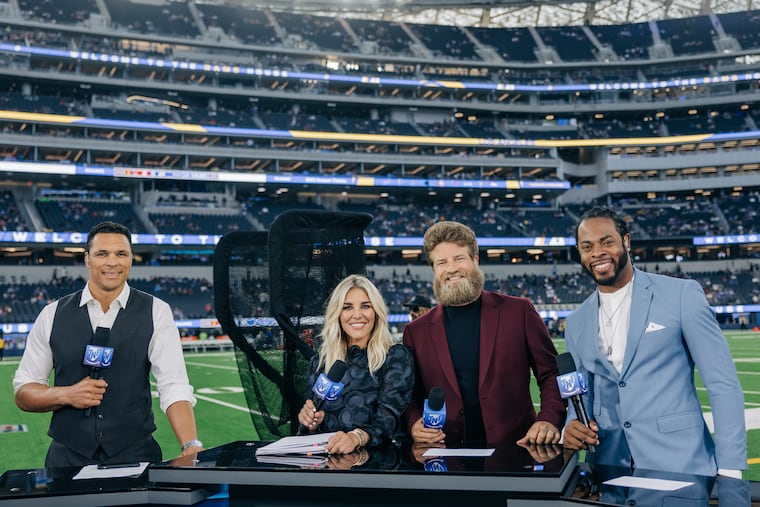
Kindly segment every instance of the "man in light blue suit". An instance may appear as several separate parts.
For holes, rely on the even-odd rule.
[[[646,273],[633,267],[630,255],[630,236],[626,222],[609,208],[594,208],[582,217],[576,228],[576,240],[582,266],[597,284],[597,290],[568,318],[565,334],[567,349],[572,355],[580,372],[586,375],[589,389],[584,401],[591,421],[587,429],[570,411],[564,434],[563,446],[572,449],[587,449],[589,445],[595,445],[595,452],[587,454],[589,461],[602,464],[705,475],[721,474],[739,479],[747,464],[743,394],[726,341],[698,282]],[[708,393],[713,414],[715,436],[713,440],[704,420],[694,381],[694,365],[698,368]]]

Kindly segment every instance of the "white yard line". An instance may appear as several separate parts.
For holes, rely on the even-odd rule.
[[[747,430],[751,430],[760,428],[760,408],[755,408],[745,409],[745,424]],[[704,412],[703,416],[711,433],[714,432],[713,419],[711,412]]]
[[[236,410],[248,413],[254,413],[261,416],[261,413],[254,411],[249,410],[248,406],[241,406],[226,402],[221,401],[208,396],[200,395],[196,393],[195,396],[198,399],[202,400]]]
[[[235,366],[213,365],[212,364],[192,362],[185,361],[185,365],[190,365],[198,367],[213,368],[227,370],[232,370],[237,371],[239,367]]]
[[[195,398],[202,400],[236,410],[248,413],[253,413],[258,415],[262,415],[259,411],[252,411],[246,406],[242,406],[222,401],[206,396],[195,393]],[[155,398],[159,397],[158,396],[157,392],[153,391],[151,395]],[[151,380],[151,385],[154,386],[157,384]]]

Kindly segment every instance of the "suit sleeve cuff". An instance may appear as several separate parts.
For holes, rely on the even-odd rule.
[[[721,476],[734,478],[735,479],[742,479],[742,471],[740,470],[728,469],[719,468],[717,473]]]

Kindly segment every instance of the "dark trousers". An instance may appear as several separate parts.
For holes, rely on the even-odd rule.
[[[147,462],[153,463],[162,461],[162,453],[160,447],[151,434],[141,442],[132,443],[124,449],[111,456],[107,455],[99,445],[93,456],[88,457],[78,453],[60,443],[53,441],[49,447],[45,462],[45,468],[68,467],[79,467],[90,464],[117,464]]]

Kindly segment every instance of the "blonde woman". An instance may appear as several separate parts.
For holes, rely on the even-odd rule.
[[[319,354],[311,359],[309,366],[308,386],[312,386],[319,374],[328,371],[336,360],[344,360],[349,367],[343,378],[345,388],[335,401],[326,401],[318,412],[311,398],[307,400],[297,416],[304,432],[338,432],[328,442],[326,449],[333,454],[350,453],[359,448],[390,441],[399,428],[401,415],[408,405],[414,383],[414,369],[412,356],[405,346],[393,342],[388,326],[386,305],[379,291],[371,281],[361,275],[350,275],[335,286],[327,304],[324,325],[321,335],[322,344]]]

